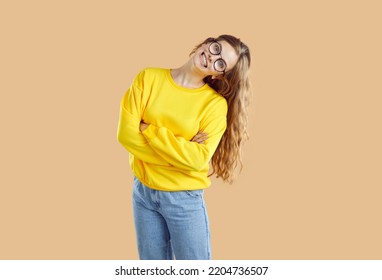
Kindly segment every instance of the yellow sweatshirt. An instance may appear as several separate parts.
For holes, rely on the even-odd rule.
[[[209,187],[211,182],[208,176],[210,159],[215,151],[226,128],[227,104],[225,99],[207,84],[197,89],[184,88],[175,83],[170,73],[170,69],[152,68],[145,68],[138,74],[122,99],[120,106],[120,115],[118,127],[118,140],[130,153],[130,165],[135,176],[145,185],[151,188],[164,191],[174,191],[203,189]],[[200,131],[207,132],[208,138],[202,145],[190,140]],[[142,133],[139,128],[141,120],[149,125]]]

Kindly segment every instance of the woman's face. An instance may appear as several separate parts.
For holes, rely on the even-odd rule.
[[[208,43],[204,44],[196,50],[192,58],[195,66],[205,76],[217,76],[222,74],[228,71],[234,67],[238,59],[238,56],[235,50],[230,44],[223,40],[213,43]]]

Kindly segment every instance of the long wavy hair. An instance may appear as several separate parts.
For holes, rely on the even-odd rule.
[[[204,44],[212,42],[214,40],[221,41],[225,41],[231,45],[239,56],[236,65],[230,70],[214,79],[210,76],[204,77],[204,82],[214,89],[226,99],[228,104],[227,123],[227,127],[215,152],[211,160],[212,172],[209,176],[216,174],[217,178],[221,177],[226,182],[232,183],[234,179],[234,171],[239,163],[241,172],[242,168],[241,152],[244,141],[248,139],[247,126],[248,116],[247,109],[252,92],[249,77],[249,71],[251,60],[249,48],[238,38],[231,35],[221,35],[216,38],[208,38],[194,48],[190,54],[190,57],[200,47]]]

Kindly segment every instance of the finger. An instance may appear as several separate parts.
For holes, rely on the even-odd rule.
[[[200,139],[201,135],[199,134],[198,134],[194,136],[193,139],[194,140]]]
[[[198,142],[198,143],[203,142],[208,138],[208,137],[207,133],[201,132],[200,132],[194,136],[191,141]]]
[[[198,138],[203,138],[207,137],[207,134],[205,133],[198,133],[198,134],[194,136]]]
[[[200,143],[205,141],[207,138],[203,137],[200,137],[196,139],[196,142]]]
[[[206,137],[202,137],[198,138],[198,140],[199,143],[204,143],[204,141],[208,138]]]
[[[194,142],[199,143],[199,144],[204,142],[206,140],[196,137],[195,137],[190,141]]]

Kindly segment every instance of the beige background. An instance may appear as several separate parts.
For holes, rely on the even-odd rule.
[[[132,175],[128,163],[128,153],[116,140],[120,100],[139,70],[147,66],[178,67],[185,62],[192,47],[208,36],[217,36],[224,33],[236,35],[250,46],[253,58],[251,77],[255,90],[250,112],[250,138],[244,149],[244,168],[238,180],[231,186],[214,179],[212,187],[205,192],[211,224],[213,253],[215,259],[382,259],[381,194],[382,181],[381,84],[381,4],[376,1],[188,1],[80,1],[41,1],[3,1],[0,6],[1,35],[0,164],[0,259],[137,259],[131,204]]]

